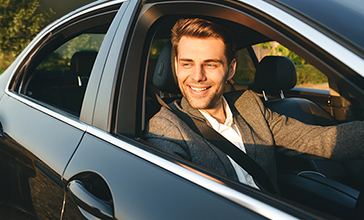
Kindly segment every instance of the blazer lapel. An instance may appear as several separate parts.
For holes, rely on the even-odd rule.
[[[237,126],[241,134],[246,152],[251,158],[256,159],[257,154],[258,154],[256,146],[256,141],[254,137],[254,132],[250,125],[249,124],[245,119],[246,118],[250,118],[250,113],[245,110],[247,109],[244,109],[244,104],[243,100],[240,100],[243,92],[239,92],[237,93],[232,93],[230,94],[234,96],[227,96],[225,97],[228,103],[233,114],[234,120],[234,122]]]
[[[256,154],[256,150],[254,138],[252,132],[252,131],[249,127],[249,126],[241,115],[236,109],[235,107],[233,108],[231,108],[233,113],[234,121],[238,128],[242,137],[242,138],[246,152],[250,157],[254,158]]]

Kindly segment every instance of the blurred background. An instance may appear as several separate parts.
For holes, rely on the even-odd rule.
[[[44,27],[66,14],[78,8],[94,1],[95,0],[0,0],[0,74],[12,63],[17,56]]]
[[[40,5],[37,11],[39,12],[43,12],[49,10],[50,7],[55,13],[51,17],[49,21],[51,22],[74,10],[78,8],[94,1],[96,0],[38,0],[38,1]]]

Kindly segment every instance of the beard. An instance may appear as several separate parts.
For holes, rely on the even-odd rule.
[[[197,109],[202,109],[200,110],[207,109],[212,109],[221,104],[222,102],[222,95],[224,91],[224,85],[219,85],[221,86],[215,87],[213,86],[208,89],[210,90],[206,95],[200,96],[192,94],[191,95],[190,88],[186,85],[184,84],[183,86],[179,85],[181,91],[183,96],[185,97],[191,107]]]

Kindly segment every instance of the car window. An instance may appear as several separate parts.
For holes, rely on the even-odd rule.
[[[315,89],[329,90],[328,79],[325,75],[312,65],[302,58],[279,43],[275,41],[268,42],[257,44],[252,46],[256,57],[258,61],[262,60],[265,56],[272,55],[281,56],[285,56],[291,59],[295,65],[297,74],[297,82],[296,87],[310,88]],[[247,47],[237,51],[236,55],[237,63],[237,69],[235,74],[233,80],[237,82],[252,83],[254,80],[255,71],[255,67],[252,59],[249,53]]]
[[[37,45],[29,48],[29,50],[24,53],[26,62],[22,63],[16,71],[9,85],[9,90],[27,99],[32,102],[57,112],[61,114],[75,118],[79,118],[91,72],[95,61],[102,44],[112,22],[117,12],[118,5],[106,12],[90,16],[86,15],[80,18],[76,18],[64,23],[50,25],[49,29],[42,34],[40,34],[36,40]]]
[[[82,102],[90,74],[98,51],[104,38],[104,34],[90,34],[82,34],[69,40],[53,51],[39,64],[31,74],[31,76],[22,90],[22,93],[27,96],[58,108],[74,115],[78,116],[80,113]]]
[[[233,78],[234,81],[241,82],[246,82],[251,83],[254,81],[255,71],[256,71],[254,63],[250,54],[247,48],[243,48],[243,49],[237,51],[235,55],[237,62],[237,66],[235,74]]]

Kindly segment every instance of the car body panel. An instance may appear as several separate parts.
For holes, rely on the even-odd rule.
[[[315,22],[315,26],[323,32],[327,31],[327,34],[332,36],[339,42],[363,57],[364,44],[361,37],[364,33],[363,29],[357,27],[364,21],[364,12],[363,14],[364,7],[360,1],[351,1],[349,2],[341,0],[325,0],[318,2],[312,0],[303,2],[280,0],[278,4],[285,5],[286,9],[290,8],[303,15],[308,19],[305,21],[311,20]]]
[[[202,219],[219,219],[224,218],[233,219],[237,216],[245,216],[250,219],[260,218],[264,216],[270,218],[293,219],[295,218],[276,209],[266,206],[257,199],[247,197],[242,194],[235,193],[228,188],[218,187],[218,181],[207,177],[201,177],[198,172],[168,161],[164,161],[152,154],[135,147],[135,142],[126,137],[121,139],[113,137],[98,129],[90,128],[84,138],[67,169],[64,176],[65,181],[77,179],[77,174],[88,172],[94,172],[106,181],[111,192],[114,208],[114,217],[118,219],[128,218],[133,219]],[[180,181],[180,174],[184,178],[188,177],[186,181]],[[238,208],[237,204],[245,206],[245,208]],[[161,166],[170,168],[167,170],[159,167]],[[190,195],[194,195],[194,199],[190,200]],[[218,199],[217,195],[224,195]],[[258,213],[254,215],[251,211]],[[109,170],[111,165],[113,169]]]
[[[2,175],[1,179],[6,180],[5,187],[11,189],[8,193],[15,193],[3,197],[3,199],[10,199],[10,208],[18,207],[25,211],[25,214],[34,217],[38,215],[44,218],[54,218],[60,215],[62,207],[64,193],[61,178],[62,174],[84,133],[84,131],[62,122],[50,115],[45,114],[37,109],[10,96],[4,95],[0,103],[0,110],[2,113],[0,117],[0,122],[2,126],[2,131],[4,135],[1,139],[2,156],[14,155],[15,160],[11,159],[1,160],[6,163],[9,168],[7,172]],[[9,108],[13,111],[6,111],[2,108]],[[13,185],[14,179],[19,185]],[[14,192],[19,192],[19,196]],[[53,128],[51,131],[49,127]]]
[[[81,139],[84,131],[74,127],[55,118],[50,115],[44,114],[36,109],[21,102],[11,97],[5,96],[1,101],[2,106],[10,107],[13,111],[2,114],[0,120],[3,128],[3,132],[9,135],[13,140],[17,141],[19,145],[24,146],[31,152],[35,154],[37,157],[42,159],[45,163],[50,165],[57,173],[61,174]],[[48,134],[49,126],[53,127],[52,132]],[[52,155],[58,155],[54,159]],[[27,111],[27,115],[22,113]],[[65,142],[64,146],[60,146],[64,142]],[[47,136],[43,135],[47,132]]]

